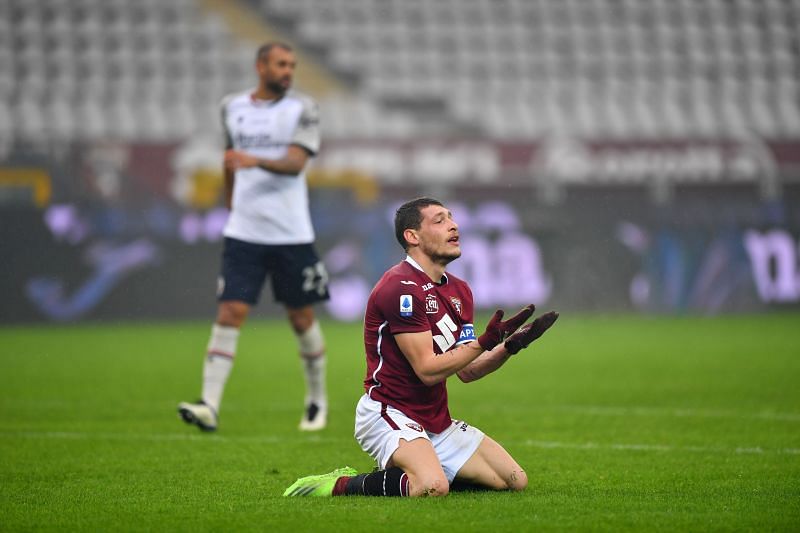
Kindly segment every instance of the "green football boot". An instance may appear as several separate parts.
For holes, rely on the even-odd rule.
[[[332,496],[332,492],[336,482],[341,477],[350,477],[358,475],[358,471],[350,467],[343,467],[326,474],[308,476],[297,479],[292,485],[285,490],[282,496],[301,496],[328,497]]]

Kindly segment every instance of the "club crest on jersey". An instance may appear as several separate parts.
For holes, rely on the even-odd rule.
[[[458,315],[461,316],[462,312],[462,306],[461,301],[459,298],[450,296],[450,300]]]
[[[405,294],[400,296],[400,316],[404,317],[408,317],[412,316],[413,308],[413,301],[411,295]]]
[[[433,294],[428,294],[426,298],[426,314],[433,314],[438,313],[438,302]]]
[[[420,424],[414,423],[406,423],[406,426],[411,429],[418,432],[423,432],[423,428]]]

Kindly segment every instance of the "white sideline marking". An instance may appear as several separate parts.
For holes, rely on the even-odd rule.
[[[527,412],[548,413],[570,413],[594,416],[629,416],[691,418],[713,418],[739,420],[762,420],[782,422],[800,422],[800,412],[780,412],[765,410],[758,412],[750,412],[728,409],[678,408],[643,406],[614,406],[569,404],[551,405],[527,405],[505,406],[504,409],[523,410]],[[9,405],[16,405],[28,407],[55,409],[67,407],[63,401],[55,399],[47,401],[30,401],[9,399],[5,401]],[[475,405],[470,407],[470,411],[489,412],[494,412],[495,406],[490,406]]]
[[[192,433],[147,434],[74,432],[18,431],[0,430],[0,438],[9,439],[17,438],[71,440],[109,440],[163,442],[180,441],[205,442],[254,443],[261,444],[302,443],[353,444],[353,439],[328,438],[317,435],[299,436],[258,435],[254,436],[227,436]],[[511,445],[545,449],[600,450],[657,452],[686,452],[720,454],[753,455],[800,455],[800,448],[790,448],[770,449],[757,446],[728,448],[717,446],[683,446],[659,444],[615,443],[569,443],[554,441],[526,440],[522,441],[502,441],[506,445]]]
[[[686,408],[631,407],[627,407],[580,405],[562,405],[560,406],[553,406],[553,410],[573,412],[583,414],[610,416],[666,416],[681,417],[714,418],[757,419],[777,421],[800,422],[800,413],[782,413],[767,411],[752,413],[743,413],[739,411]]]
[[[531,406],[526,405],[524,410],[545,413],[561,412],[597,416],[658,416],[684,418],[716,418],[740,420],[762,420],[788,422],[800,422],[800,413],[784,413],[768,411],[749,413],[732,410],[724,410],[685,408],[668,408],[637,406],[632,407],[612,406],[577,405]]]
[[[590,442],[584,443],[567,443],[552,441],[542,441],[528,440],[518,443],[512,442],[507,444],[519,444],[532,447],[546,449],[604,450],[605,449],[627,451],[672,452],[687,452],[721,454],[768,454],[791,455],[800,455],[800,448],[767,449],[760,447],[742,447],[730,448],[711,446],[674,446],[658,444],[624,444],[618,443],[602,444]]]

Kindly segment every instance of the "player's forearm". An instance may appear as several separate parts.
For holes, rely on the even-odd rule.
[[[288,156],[279,160],[263,159],[258,159],[257,166],[264,170],[277,174],[289,177],[297,176],[302,171],[306,161],[304,158]]]
[[[477,380],[499,369],[511,356],[506,350],[502,343],[490,351],[486,351],[462,369],[457,374],[460,380],[466,383]]]
[[[418,376],[422,382],[429,386],[434,385],[457,373],[471,363],[484,352],[477,342],[470,342],[470,343],[459,345],[441,354],[432,353],[428,363],[421,368],[417,370]]]

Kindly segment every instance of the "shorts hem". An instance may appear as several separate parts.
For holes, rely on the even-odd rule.
[[[414,435],[398,434],[394,440],[394,445],[389,452],[389,447],[387,447],[387,457],[383,460],[379,461],[379,465],[380,469],[386,469],[387,464],[391,459],[394,454],[399,448],[400,444],[399,443],[402,438],[408,442],[419,439],[428,440],[429,442],[429,438],[422,434]],[[407,437],[411,437],[410,439]]]

